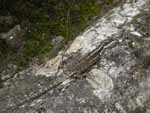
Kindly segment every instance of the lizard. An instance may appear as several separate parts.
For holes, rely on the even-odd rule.
[[[21,102],[2,111],[3,112],[5,112],[9,110],[15,110],[22,106],[23,105],[27,103],[31,102],[36,99],[41,97],[41,96],[45,94],[51,90],[54,89],[63,84],[63,82],[71,78],[75,79],[76,78],[81,78],[85,76],[85,73],[89,71],[90,67],[91,67],[97,63],[101,58],[101,57],[105,50],[112,46],[117,45],[115,44],[119,42],[118,41],[113,39],[114,38],[109,38],[111,39],[106,39],[101,42],[97,47],[90,52],[82,56],[81,55],[80,53],[77,54],[69,60],[71,58],[68,58],[63,61],[62,62],[62,68],[65,68],[65,71],[62,73],[63,75],[58,76],[47,88],[34,95],[30,96],[28,99],[24,100]],[[75,57],[79,57],[76,59],[75,61]]]
[[[69,57],[63,61],[62,60],[61,68],[65,69],[64,70],[64,74],[66,72],[70,73],[72,72],[75,74],[70,76],[81,78],[82,78],[81,74],[82,75],[86,72],[101,59],[101,57],[105,50],[115,45],[117,45],[115,44],[119,42],[118,41],[113,39],[114,38],[109,38],[111,39],[106,39],[101,42],[97,47],[90,52],[84,55],[80,55],[82,54],[79,52],[74,53]]]

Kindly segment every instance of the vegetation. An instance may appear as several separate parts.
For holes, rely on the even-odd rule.
[[[103,4],[99,4],[94,0],[1,0],[0,7],[0,15],[6,16],[11,15],[15,19],[14,23],[17,24],[21,24],[22,27],[26,32],[23,37],[24,43],[25,41],[24,46],[20,52],[19,50],[19,55],[17,52],[17,54],[11,51],[11,54],[15,54],[15,58],[18,58],[14,60],[18,65],[24,65],[31,61],[33,57],[47,54],[53,47],[51,43],[52,38],[56,36],[60,35],[64,37],[66,42],[73,39],[80,32],[84,29],[92,18],[100,14],[103,8]],[[111,5],[112,5],[114,0],[106,0],[104,4]]]

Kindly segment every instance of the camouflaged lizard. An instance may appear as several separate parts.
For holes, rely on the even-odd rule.
[[[101,42],[99,46],[98,46],[93,50],[87,54],[85,55],[81,55],[81,53],[79,52],[74,53],[69,57],[63,61],[62,60],[61,68],[65,71],[63,72],[67,74],[72,73],[75,75],[71,75],[71,76],[79,78],[82,78],[82,74],[83,74],[88,71],[89,71],[90,68],[98,62],[101,58],[101,57],[105,50],[111,47],[112,47],[118,43],[118,41],[111,38],[109,39],[107,39]]]

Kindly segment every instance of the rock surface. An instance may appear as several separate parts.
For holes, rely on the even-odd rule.
[[[38,66],[39,65],[34,65],[29,68],[18,73],[13,73],[13,75],[9,75],[11,74],[6,72],[1,72],[2,81],[4,81],[3,88],[0,89],[0,113],[150,113],[150,69],[150,57],[149,53],[150,43],[149,45],[150,37],[149,33],[150,25],[150,15],[149,13],[150,9],[150,5],[149,0],[138,0],[132,3],[127,3],[123,4],[123,6],[115,8],[103,17],[99,19],[86,29],[82,34],[78,36],[66,51],[60,52],[57,56],[46,63],[46,64]],[[65,73],[65,67],[61,67],[62,62],[65,58],[69,62],[68,56],[76,53],[80,53],[80,56],[74,56],[73,59],[78,59],[94,50],[103,40],[112,38],[118,41],[118,43],[113,43],[113,42],[106,46],[104,46],[105,50],[101,55],[101,59],[97,61],[96,65],[90,67],[90,70],[85,73],[86,77],[77,79],[73,78],[62,78],[69,73]],[[51,84],[56,84],[59,80],[64,82],[57,85],[53,85],[51,88]],[[77,63],[73,62],[72,67],[77,65]],[[6,74],[9,78],[5,79]]]

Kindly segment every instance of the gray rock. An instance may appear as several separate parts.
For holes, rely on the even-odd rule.
[[[77,79],[68,77],[71,72],[67,72],[65,66],[60,66],[64,56],[59,54],[59,56],[55,57],[47,62],[47,63],[40,66],[34,66],[34,65],[27,69],[15,74],[13,78],[5,82],[5,87],[0,89],[0,112],[3,113],[149,113],[150,109],[150,83],[149,85],[150,78],[149,73],[150,66],[140,66],[143,57],[145,58],[149,57],[149,46],[147,46],[148,43],[144,43],[147,38],[144,34],[142,34],[137,30],[138,33],[141,34],[141,42],[138,40],[134,40],[140,35],[129,35],[134,33],[136,27],[133,23],[139,18],[143,17],[144,12],[149,12],[150,8],[147,8],[148,0],[137,0],[136,3],[130,4],[132,3],[123,4],[123,8],[117,7],[112,10],[109,14],[98,20],[95,24],[91,26],[75,39],[68,49],[64,53],[64,55],[70,55],[74,52],[80,52],[80,55],[86,56],[94,50],[102,42],[111,38],[118,41],[118,43],[112,46],[111,45],[105,45],[103,48],[104,51],[100,53],[101,59],[97,61],[96,65],[91,65],[90,69],[84,73],[86,76],[86,78],[82,78]],[[80,64],[73,63],[70,68],[75,66]],[[51,73],[56,73],[50,76],[46,76]],[[54,44],[58,44],[59,41],[54,42]],[[138,50],[138,54],[136,57],[136,50]],[[143,29],[144,33],[148,31]],[[143,18],[143,22],[147,20]],[[79,59],[77,55],[75,59]],[[150,17],[150,14],[145,17]],[[41,76],[41,69],[43,74]],[[70,62],[71,58],[67,61]],[[78,76],[82,76],[80,73]],[[131,47],[129,42],[131,42]],[[140,46],[144,44],[147,45]]]

